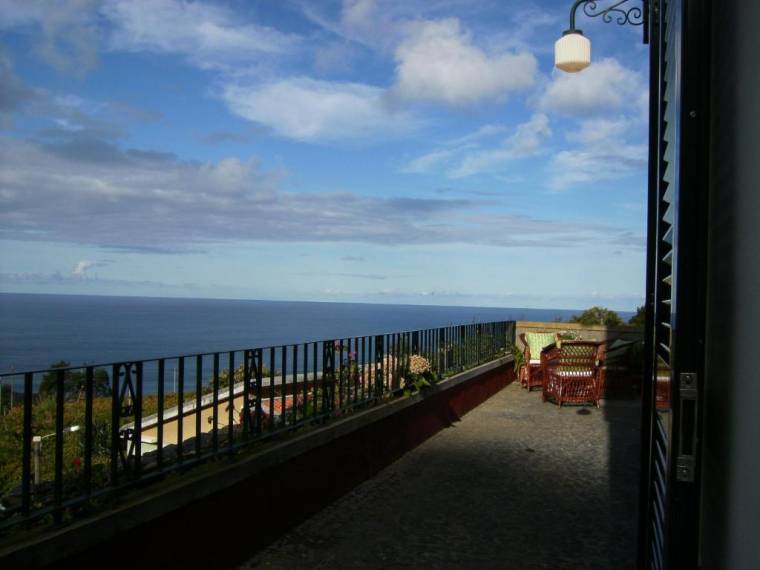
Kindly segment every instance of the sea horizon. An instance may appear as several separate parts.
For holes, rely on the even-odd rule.
[[[581,307],[569,309],[550,307],[515,307],[495,305],[443,304],[429,303],[395,302],[358,301],[350,300],[309,300],[297,299],[230,297],[209,297],[170,295],[165,296],[151,295],[129,295],[123,294],[115,295],[100,293],[66,293],[7,291],[0,291],[0,296],[8,295],[37,297],[41,296],[50,297],[89,297],[135,299],[133,298],[164,300],[168,299],[210,301],[229,301],[287,303],[351,304],[362,305],[402,306],[423,307],[448,307],[486,309],[534,310],[547,311],[575,312],[579,313],[590,307]],[[632,316],[636,311],[614,310],[622,316]]]
[[[2,292],[0,296],[0,373],[45,369],[55,362],[64,361],[74,365],[124,361],[318,341],[326,339],[388,333],[459,324],[505,320],[535,320],[542,321],[567,320],[582,311],[568,309],[355,302],[193,298],[189,297],[161,297]],[[619,311],[622,317],[627,318],[634,313]]]

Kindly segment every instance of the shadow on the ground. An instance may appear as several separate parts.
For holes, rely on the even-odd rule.
[[[639,411],[635,402],[611,403],[602,409],[570,407],[560,409],[552,404],[542,404],[538,393],[527,394],[514,384],[371,479],[291,532],[249,562],[246,567],[265,568],[595,568],[635,568],[635,535],[637,515]]]

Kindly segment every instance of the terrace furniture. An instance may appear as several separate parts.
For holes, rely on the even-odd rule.
[[[544,380],[542,395],[543,401],[551,400],[555,402],[561,407],[563,403],[575,403],[579,404],[592,403],[598,407],[604,380],[604,371],[603,366],[606,344],[587,341],[562,341],[559,347],[553,348],[543,354],[542,369]]]
[[[518,336],[524,345],[524,364],[520,371],[519,377],[523,387],[530,391],[535,387],[543,385],[543,377],[541,365],[541,355],[544,350],[555,346],[559,337],[554,333],[537,333],[529,332],[527,333],[522,333]]]

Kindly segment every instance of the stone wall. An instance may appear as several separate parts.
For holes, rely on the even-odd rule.
[[[576,323],[560,322],[549,322],[517,321],[516,328],[517,345],[522,349],[522,344],[519,340],[519,334],[527,332],[547,332],[558,333],[569,332],[578,333],[582,340],[604,341],[611,342],[616,339],[633,340],[639,340],[643,339],[643,329],[627,327],[587,326]]]

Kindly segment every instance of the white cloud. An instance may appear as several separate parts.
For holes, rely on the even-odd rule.
[[[510,92],[526,88],[533,84],[537,68],[537,61],[531,53],[487,53],[473,44],[471,35],[461,29],[458,19],[451,18],[446,20],[417,22],[408,25],[408,35],[395,51],[397,81],[392,92],[400,98],[410,100],[426,100],[455,105],[471,105],[484,100],[500,98]]]
[[[95,0],[65,0],[52,2],[40,0],[0,0],[0,30],[20,28],[32,28],[34,36],[33,49],[41,59],[60,72],[76,75],[83,75],[97,65],[98,33],[96,23]]]
[[[349,44],[343,43],[328,43],[314,48],[314,67],[317,72],[323,74],[346,73],[352,69],[356,55],[353,49]]]
[[[282,136],[304,141],[324,141],[361,138],[368,139],[402,134],[414,127],[414,121],[408,113],[392,109],[386,103],[384,89],[358,83],[322,81],[304,77],[297,77],[249,87],[240,85],[230,84],[224,88],[223,99],[234,113],[246,119],[268,126]]]
[[[550,182],[550,186],[558,191],[574,185],[585,184],[601,181],[618,179],[633,175],[646,173],[647,157],[647,145],[626,145],[619,147],[612,147],[606,150],[598,148],[592,149],[570,150],[561,151],[552,158],[551,168],[554,173]]]
[[[389,54],[398,42],[402,25],[410,16],[412,11],[415,18],[420,18],[420,13],[428,4],[420,5],[406,1],[397,2],[384,0],[379,10],[376,0],[344,0],[336,14],[335,5],[328,2],[317,2],[302,0],[298,3],[304,17],[329,34],[348,42]]]
[[[504,140],[500,148],[473,151],[466,154],[459,164],[449,173],[452,178],[460,178],[501,167],[506,163],[513,160],[530,156],[540,153],[545,139],[551,136],[549,121],[546,115],[539,113],[532,116],[530,120],[517,126],[514,134]]]
[[[549,184],[554,190],[560,190],[576,185],[623,178],[629,176],[646,173],[647,159],[647,145],[643,143],[632,143],[627,140],[635,131],[635,121],[621,117],[614,119],[605,118],[584,120],[577,130],[567,134],[567,140],[575,144],[576,148],[560,151],[554,156],[550,164],[551,177]]]
[[[85,277],[88,271],[94,264],[94,262],[85,260],[81,260],[76,264],[71,273],[74,276],[81,277]]]
[[[113,26],[110,36],[111,49],[135,52],[143,51],[181,55],[200,67],[225,67],[242,62],[259,62],[262,56],[282,54],[292,50],[298,42],[297,36],[285,34],[275,29],[243,20],[233,12],[220,6],[199,2],[188,2],[181,0],[106,0],[100,10]]]
[[[552,78],[539,100],[539,107],[544,110],[558,112],[570,115],[589,115],[624,109],[636,110],[640,109],[642,94],[648,89],[641,74],[625,67],[613,58],[606,58],[594,63],[581,73],[569,74],[554,70]]]
[[[553,42],[556,32],[564,22],[566,15],[550,7],[541,8],[535,5],[515,9],[511,4],[502,4],[511,14],[510,23],[501,27],[501,31],[494,33],[491,38],[492,45],[497,46],[501,49],[509,49],[534,53],[553,54]]]
[[[504,133],[507,129],[506,125],[500,124],[487,124],[482,126],[475,131],[454,139],[447,141],[447,144],[457,146],[465,145],[489,137]]]
[[[445,149],[430,152],[416,158],[409,162],[401,171],[405,173],[425,173],[429,172],[435,167],[445,162],[453,156],[457,150]]]
[[[376,10],[377,8],[375,0],[344,0],[341,16],[342,24],[349,28],[367,29],[371,27],[376,17]]]
[[[117,139],[125,137],[127,125],[160,120],[161,114],[145,109],[141,109],[125,103],[116,101],[98,101],[66,93],[54,94],[44,89],[32,87],[23,82],[14,72],[11,60],[0,49],[0,127],[13,124],[14,119],[27,118],[45,126],[37,132],[37,136],[49,139],[72,136]]]
[[[513,153],[514,157],[521,157],[533,155],[540,151],[543,140],[551,135],[548,117],[541,113],[533,115],[530,120],[517,126],[515,133],[506,140],[506,145]]]
[[[484,148],[482,141],[504,132],[508,127],[498,124],[486,124],[473,132],[447,142],[446,146],[422,155],[409,162],[401,171],[407,173],[426,173],[457,160],[458,164],[447,172],[450,178],[460,178],[488,171],[498,170],[508,162],[541,153],[544,141],[552,134],[548,117],[542,113],[536,113],[527,121],[516,126],[512,135],[502,140],[496,147]]]
[[[96,262],[87,260],[81,260],[76,263],[71,271],[70,276],[77,279],[87,279],[91,278],[89,271],[94,268],[107,266],[112,261],[108,260],[100,261]]]
[[[597,147],[606,147],[621,142],[631,125],[631,121],[621,117],[615,119],[603,118],[586,120],[581,123],[578,130],[567,134],[567,140],[579,143],[582,145]]]
[[[0,136],[0,163],[17,165],[14,169],[0,169],[0,239],[75,243],[119,251],[148,252],[177,252],[198,251],[214,243],[249,243],[253,241],[400,244],[478,243],[504,247],[541,247],[558,242],[571,246],[624,239],[622,230],[604,225],[547,220],[481,211],[481,203],[473,200],[364,195],[350,192],[289,193],[279,190],[278,177],[259,169],[255,160],[227,159],[217,162],[182,161],[171,155],[110,147],[106,152],[91,141],[88,145],[42,145]],[[73,269],[84,275],[93,266],[84,260]]]

